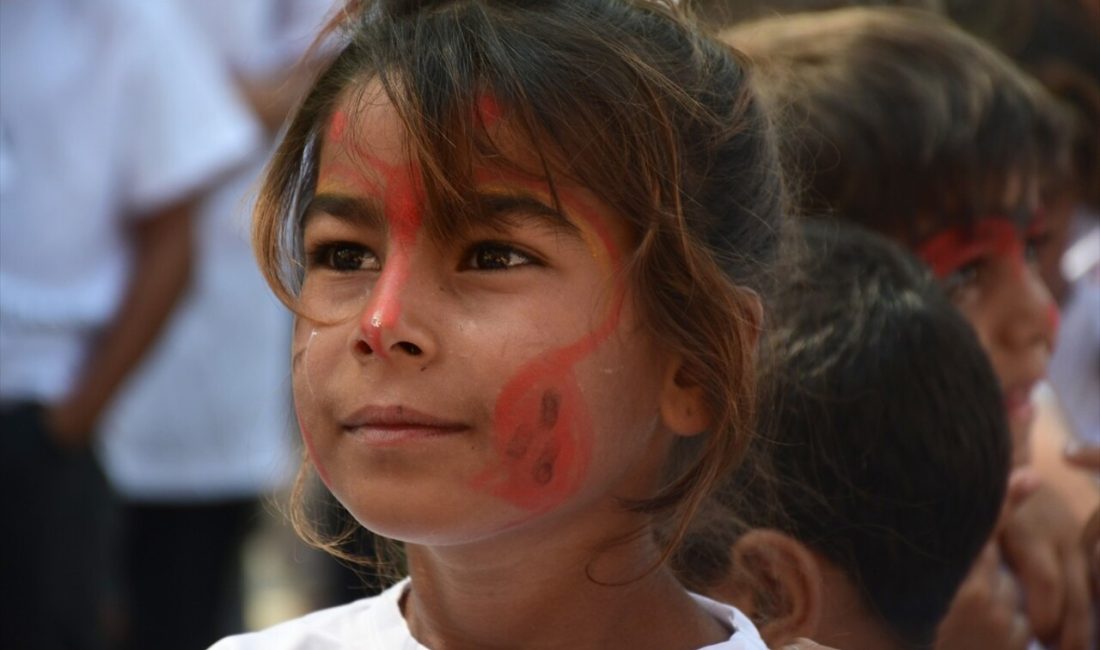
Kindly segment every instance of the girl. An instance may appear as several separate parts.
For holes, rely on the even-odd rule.
[[[543,2],[403,1],[354,4],[341,19],[347,42],[310,91],[273,159],[256,210],[255,243],[272,287],[298,315],[292,361],[296,406],[308,457],[304,470],[315,472],[360,525],[404,544],[410,578],[380,595],[217,644],[218,650],[253,648],[493,648],[498,647],[763,648],[756,630],[738,611],[684,591],[663,562],[684,534],[693,512],[747,445],[754,386],[753,353],[762,312],[755,291],[775,251],[784,193],[765,119],[748,89],[743,67],[729,50],[695,33],[671,4],[601,0]],[[654,526],[671,522],[665,544],[654,541]]]

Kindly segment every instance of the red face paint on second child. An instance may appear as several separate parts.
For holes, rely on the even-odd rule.
[[[1021,270],[1025,264],[1024,253],[1024,243],[1015,224],[1007,218],[988,218],[975,222],[972,227],[957,226],[945,230],[934,236],[920,246],[918,253],[932,269],[937,277],[943,279],[963,268],[988,256],[999,256],[1013,261]]]
[[[946,281],[950,288],[953,275],[959,280],[958,293],[953,295],[960,310],[973,327],[989,358],[1000,382],[1018,459],[1026,458],[1029,436],[1035,413],[1032,391],[1046,374],[1057,323],[1057,309],[1034,269],[1029,266],[1028,243],[1043,226],[1041,219],[1032,224],[1026,236],[1010,218],[990,217],[976,222],[969,227],[959,226],[944,230],[918,248],[919,254],[932,268],[936,276]],[[962,274],[965,269],[973,269],[971,274]]]

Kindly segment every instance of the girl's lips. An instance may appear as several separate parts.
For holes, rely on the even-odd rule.
[[[399,443],[410,440],[429,438],[464,432],[470,429],[468,424],[427,414],[402,405],[393,406],[368,406],[360,409],[341,421],[341,426],[345,432],[354,435],[365,442],[382,445]]]

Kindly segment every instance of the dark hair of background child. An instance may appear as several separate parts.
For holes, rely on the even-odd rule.
[[[746,526],[779,529],[818,551],[850,577],[868,606],[906,647],[927,648],[958,587],[993,530],[1006,489],[1012,447],[997,381],[975,334],[922,265],[896,244],[870,233],[836,223],[809,221],[803,225],[804,240],[792,247],[793,268],[774,296],[761,385],[760,433],[750,452],[751,462],[764,465],[767,471],[738,472],[720,489],[706,517],[709,527],[690,534],[674,562],[688,586],[705,592],[731,575],[730,548],[741,530],[722,508],[735,508]]]
[[[724,33],[722,38],[745,50],[759,71],[761,97],[782,117],[782,149],[789,173],[801,182],[799,208],[807,213],[836,214],[911,245],[940,228],[966,224],[991,214],[1027,220],[1027,193],[1008,206],[1005,191],[1014,181],[1037,182],[1064,172],[1068,163],[1069,118],[1039,84],[1022,73],[1004,56],[935,13],[882,7],[845,9],[792,15],[739,25]]]

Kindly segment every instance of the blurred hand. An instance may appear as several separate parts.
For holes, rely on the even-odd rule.
[[[52,442],[60,449],[73,451],[87,448],[92,442],[92,432],[94,428],[94,417],[89,415],[76,403],[70,401],[59,404],[47,409],[43,414],[43,423]]]
[[[809,639],[801,638],[796,640],[792,643],[784,646],[784,650],[836,650],[836,649],[826,646],[821,645]]]
[[[1086,525],[1082,538],[1082,549],[1088,559],[1090,571],[1092,595],[1096,602],[1100,602],[1100,509],[1097,509]]]
[[[1082,527],[1060,495],[1048,486],[1042,485],[1016,507],[1008,511],[1000,535],[1000,548],[1005,560],[1013,570],[1023,592],[1028,624],[1033,634],[1046,645],[1057,647],[1061,650],[1087,650],[1091,632],[1091,602],[1087,577],[1088,565],[1081,545]]]
[[[947,615],[938,628],[935,650],[971,650],[975,648],[995,648],[1007,650],[1026,650],[1031,637],[1031,631],[1026,617],[1020,609],[1021,593],[1016,581],[1004,566],[997,542],[993,540],[986,545],[955,597]]]
[[[1084,446],[1070,450],[1067,450],[1065,454],[1066,461],[1070,464],[1087,471],[1100,472],[1100,446]]]

